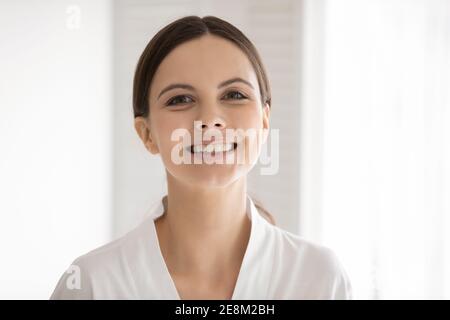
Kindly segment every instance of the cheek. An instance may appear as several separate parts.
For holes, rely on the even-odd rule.
[[[259,105],[253,105],[243,109],[239,112],[234,115],[233,123],[230,125],[235,128],[248,129],[253,128],[257,130],[262,128],[262,110],[259,110]]]
[[[245,130],[245,142],[243,146],[241,151],[244,158],[246,164],[254,165],[258,158],[261,150],[261,145],[263,140],[261,136],[262,132],[263,126],[262,110],[257,110],[261,107],[258,104],[239,113],[235,120],[236,120],[236,124],[235,128],[237,128]]]
[[[154,127],[157,132],[158,139],[158,145],[160,149],[160,152],[163,156],[170,155],[173,147],[179,143],[183,139],[179,137],[186,135],[186,132],[189,132],[189,126],[187,121],[187,117],[181,117],[169,115],[167,116],[163,116],[155,117],[155,123]]]

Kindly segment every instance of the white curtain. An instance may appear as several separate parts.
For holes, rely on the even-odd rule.
[[[300,195],[304,199],[301,230],[307,235],[335,249],[348,271],[354,288],[355,298],[366,299],[450,299],[450,34],[450,1],[446,0],[341,0],[337,1],[305,1],[305,55],[304,98],[302,107],[304,111],[303,165],[313,164],[313,170],[305,175]]]

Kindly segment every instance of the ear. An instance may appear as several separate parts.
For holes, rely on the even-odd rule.
[[[270,126],[270,112],[271,106],[267,103],[266,103],[263,108],[263,130],[264,128],[263,144],[266,143],[269,134]]]
[[[144,144],[147,150],[151,152],[153,154],[158,154],[159,150],[157,145],[151,133],[150,126],[148,119],[144,117],[140,116],[139,116],[135,118],[134,122],[134,126],[137,133]]]

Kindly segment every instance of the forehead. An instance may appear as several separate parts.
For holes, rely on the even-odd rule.
[[[235,77],[240,77],[250,82],[256,90],[258,87],[258,81],[252,65],[246,55],[241,49],[231,42],[225,39],[212,35],[208,35],[188,41],[180,45],[170,52],[164,59],[158,68],[153,79],[150,94],[153,98],[163,87],[176,82],[188,83],[199,89],[208,86],[212,86],[216,87],[219,82]]]

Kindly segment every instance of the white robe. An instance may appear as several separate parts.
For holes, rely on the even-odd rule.
[[[232,300],[239,299],[352,299],[352,288],[347,274],[334,252],[327,247],[310,242],[296,235],[272,225],[259,214],[251,198],[247,194],[247,214],[251,222],[251,232],[249,240],[232,296]],[[163,201],[158,201],[145,219],[137,227],[120,238],[77,258],[61,277],[50,299],[180,299],[178,292],[166,265],[159,246],[154,220],[164,213]]]

